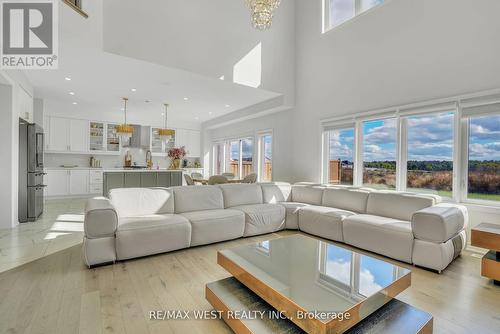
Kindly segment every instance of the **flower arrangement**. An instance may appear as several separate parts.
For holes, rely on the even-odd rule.
[[[168,150],[168,157],[175,159],[180,159],[184,158],[186,154],[185,147],[183,146],[179,148],[172,148]]]

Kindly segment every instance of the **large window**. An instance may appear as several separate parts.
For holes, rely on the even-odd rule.
[[[238,140],[234,141],[230,141],[229,144],[229,165],[226,171],[235,175],[235,178],[239,178],[240,172],[240,164],[241,158],[240,142],[241,141]]]
[[[396,150],[397,130],[395,117],[388,119],[367,121],[363,123],[363,184],[372,187],[386,189],[396,189],[396,175],[397,159]]]
[[[325,0],[324,19],[324,25],[325,23],[324,32],[347,21],[351,19],[365,11],[370,9],[384,2],[384,0]]]
[[[326,182],[337,184],[351,184],[357,187],[369,187],[377,189],[393,189],[398,191],[437,194],[447,200],[500,207],[500,89],[497,93],[473,94],[465,96],[389,108],[323,121],[323,134],[322,179]]]
[[[233,173],[235,176],[235,178],[243,178],[249,174],[253,173],[253,138],[245,138],[241,139],[230,140],[228,143],[228,165],[225,172]]]
[[[454,112],[446,112],[444,113],[432,114],[413,116],[406,118],[407,128],[407,191],[428,192],[436,193],[442,196],[452,198],[453,172],[453,142]]]
[[[470,117],[468,124],[468,134],[469,132],[468,145],[467,188],[467,198],[477,200],[481,200],[500,201],[500,114],[495,115]]]
[[[340,184],[351,185],[353,184],[354,152],[354,128],[346,128],[344,129],[339,129],[331,130],[326,133],[327,141],[328,156],[326,169],[327,173],[328,183],[333,184]]]
[[[273,138],[271,133],[263,133],[259,135],[259,180],[262,182],[268,182],[272,181],[272,138]]]

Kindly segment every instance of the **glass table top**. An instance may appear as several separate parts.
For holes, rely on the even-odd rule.
[[[308,312],[324,311],[333,312],[344,312],[361,303],[363,304],[363,313],[367,315],[378,309],[386,296],[384,289],[410,273],[410,270],[370,256],[333,244],[302,235],[295,235],[219,251],[223,256],[240,267],[246,272],[302,308]]]

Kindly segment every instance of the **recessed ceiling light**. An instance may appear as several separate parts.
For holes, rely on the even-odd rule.
[[[132,92],[136,92],[138,90],[134,88],[131,89]]]
[[[71,104],[76,105],[77,105],[77,102],[74,102]]]
[[[198,120],[199,118],[200,117],[195,117],[195,120]]]
[[[164,113],[160,114],[163,116],[166,114]]]
[[[71,81],[71,77],[65,77],[66,82],[67,81]]]
[[[150,103],[152,101],[150,100],[145,100],[145,103]]]
[[[207,113],[210,115],[211,115],[214,113],[212,112]]]
[[[228,108],[231,106],[228,104],[226,104],[225,107]]]
[[[69,92],[69,95],[75,95],[75,93],[73,92]]]
[[[182,98],[186,101],[190,99],[187,97]]]

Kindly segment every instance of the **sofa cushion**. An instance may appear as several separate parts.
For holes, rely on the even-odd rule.
[[[245,217],[242,211],[227,209],[220,209],[216,210],[207,210],[190,212],[186,212],[181,215],[191,222],[192,231],[191,246],[203,245],[228,240],[235,239],[243,236],[245,225]]]
[[[175,196],[175,213],[180,213],[205,210],[210,210],[223,209],[224,207],[223,197],[221,189],[217,186],[183,186],[181,187],[176,187],[172,188]]]
[[[261,189],[262,187],[263,201],[264,203],[275,204],[281,202],[288,202],[291,197],[291,186],[289,183],[279,182],[273,183],[260,183]]]
[[[317,186],[299,185],[292,185],[292,201],[295,202],[304,203],[314,205],[321,205],[322,201],[324,187]]]
[[[424,196],[416,194],[389,192],[370,192],[368,198],[366,213],[372,215],[382,216],[406,221],[410,221],[414,212],[431,206],[435,204],[435,198],[428,196]]]
[[[257,184],[226,184],[224,185],[219,185],[219,186],[223,193],[224,201],[224,207],[227,208],[242,205],[259,204],[263,204],[263,199],[261,186]]]
[[[368,196],[370,192],[364,190],[348,188],[326,188],[323,193],[322,202],[322,206],[326,206],[360,213],[365,213]]]
[[[187,219],[179,215],[171,214],[163,215],[146,215],[138,217],[129,217],[120,219],[116,234],[116,252],[118,260],[133,258],[175,250],[189,247],[191,238],[191,226]]]
[[[324,238],[337,241],[343,241],[342,221],[347,217],[354,215],[354,212],[329,207],[319,206],[308,206],[300,209],[299,212],[299,226],[300,230]]]
[[[344,242],[354,246],[396,259],[406,262],[411,263],[412,259],[413,235],[410,222],[402,220],[395,219],[365,214],[349,216],[343,220],[343,232]]]
[[[284,228],[285,216],[285,209],[283,206],[276,204],[255,204],[253,205],[243,205],[232,207],[231,209],[242,211],[245,215],[245,228],[243,236],[249,236],[273,232]]]
[[[301,208],[309,206],[309,204],[293,202],[280,202],[279,205],[283,206],[285,209],[286,214],[285,219],[285,223],[286,229],[295,229],[295,230],[299,228],[299,212]]]
[[[117,188],[110,190],[109,194],[110,200],[118,214],[119,217],[128,217],[155,214],[163,214],[174,213],[174,201],[172,189],[162,188]]]
[[[415,238],[432,242],[441,243],[445,242],[462,231],[467,224],[468,216],[466,207],[464,206],[446,203],[440,203],[440,204],[417,211],[413,214],[411,224],[413,233]]]

